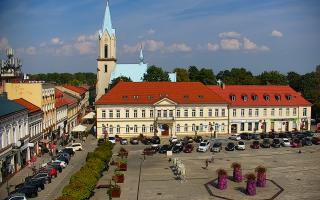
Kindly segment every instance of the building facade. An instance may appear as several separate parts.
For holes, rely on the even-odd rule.
[[[297,92],[293,90],[290,86],[268,85],[223,85],[219,86],[208,86],[212,91],[222,96],[225,100],[229,102],[229,133],[256,132],[284,132],[289,131],[310,130],[311,114],[311,103],[306,100]]]
[[[55,104],[56,110],[57,128],[58,138],[60,138],[64,136],[68,131],[67,127],[68,121],[68,102],[63,98],[63,94],[61,90],[55,89],[55,97],[56,99]]]
[[[137,136],[141,134],[152,136],[153,135],[165,136],[180,135],[225,134],[228,130],[228,118],[227,103],[218,95],[210,91],[207,87],[200,83],[147,82],[140,83],[124,82],[119,82],[112,90],[102,97],[96,102],[97,118],[97,137],[102,138],[108,135],[119,135],[125,137]]]

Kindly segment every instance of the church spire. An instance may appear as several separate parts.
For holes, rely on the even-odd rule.
[[[139,60],[140,64],[143,64],[144,62],[143,49],[143,47],[141,43],[140,51]]]
[[[107,0],[105,12],[103,25],[102,30],[102,32],[109,32],[107,33],[111,36],[110,37],[114,35],[115,35],[115,29],[113,29],[112,25],[111,14],[109,6],[109,0]]]

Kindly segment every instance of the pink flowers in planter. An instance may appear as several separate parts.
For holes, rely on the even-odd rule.
[[[250,173],[246,175],[247,181],[246,191],[247,195],[253,196],[256,195],[256,177],[254,173]]]
[[[227,174],[226,170],[222,169],[218,169],[217,171],[218,177],[218,189],[223,190],[227,188]]]
[[[243,176],[242,178],[242,173],[241,164],[236,162],[234,162],[234,164],[233,162],[231,166],[233,169],[233,179],[234,181],[240,183],[238,182],[242,182]]]
[[[265,187],[266,185],[266,168],[262,166],[258,166],[255,170],[257,173],[257,187]]]

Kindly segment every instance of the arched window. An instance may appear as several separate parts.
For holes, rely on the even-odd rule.
[[[104,58],[108,58],[108,45],[105,45],[104,50]]]
[[[153,125],[150,125],[150,133],[153,133],[154,132],[154,128]]]
[[[126,125],[126,133],[129,133],[130,132],[130,128],[129,125]]]
[[[121,133],[120,132],[120,125],[117,125],[117,134]]]
[[[145,133],[146,131],[146,126],[144,125],[142,125],[142,132]]]
[[[192,124],[192,131],[195,131],[195,124]]]
[[[188,132],[188,124],[185,124],[184,127],[184,132]]]
[[[109,133],[112,134],[113,132],[113,126],[111,124],[109,128]]]
[[[203,130],[203,124],[201,122],[200,126],[200,130],[198,131],[202,132]]]
[[[176,131],[179,132],[180,132],[180,124],[177,124]]]
[[[138,126],[136,125],[134,125],[134,132],[137,133],[138,131]]]

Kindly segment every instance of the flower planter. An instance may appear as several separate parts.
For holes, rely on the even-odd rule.
[[[227,188],[227,176],[218,176],[218,189],[223,190]]]
[[[247,195],[253,196],[256,195],[256,181],[254,180],[248,180],[247,182],[246,191]]]
[[[243,178],[242,174],[242,170],[239,168],[234,168],[233,173],[233,180],[238,183],[241,182],[242,182]]]
[[[127,163],[119,163],[118,166],[119,171],[127,171]]]
[[[257,187],[265,187],[266,185],[266,173],[258,173],[257,176],[257,184],[256,182]]]
[[[111,197],[114,198],[120,198],[121,194],[121,189],[119,188],[112,188],[111,191]]]
[[[117,174],[113,176],[112,179],[117,183],[124,183],[124,174],[118,174],[117,176]]]

